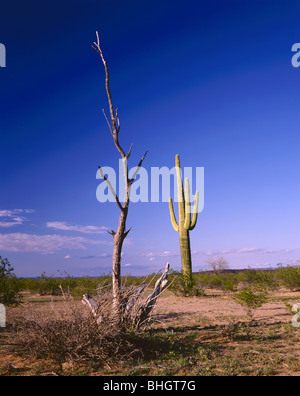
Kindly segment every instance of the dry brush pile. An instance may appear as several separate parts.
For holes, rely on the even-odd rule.
[[[62,288],[63,301],[55,305],[53,302],[47,310],[42,310],[31,304],[23,305],[12,322],[12,329],[16,334],[13,346],[13,350],[22,356],[43,359],[49,359],[61,365],[68,362],[72,363],[89,365],[93,368],[97,367],[110,366],[123,361],[127,362],[134,358],[141,357],[150,349],[149,341],[141,330],[153,319],[152,313],[157,299],[167,283],[167,276],[169,268],[168,263],[164,272],[157,282],[149,296],[143,292],[148,289],[150,283],[135,287],[122,287],[121,322],[119,314],[116,318],[113,303],[111,287],[103,286],[98,287],[95,297],[91,297],[86,294],[81,302],[75,300],[69,293],[65,293]]]
[[[93,314],[80,303],[65,295],[64,301],[56,307],[50,307],[46,310],[42,310],[31,304],[23,308],[13,321],[12,329],[16,334],[14,341],[13,350],[22,356],[40,359],[49,359],[61,365],[66,362],[89,365],[96,367],[110,366],[118,361],[127,360],[141,355],[138,335],[133,333],[130,328],[116,327],[112,316],[111,301],[111,293],[104,293],[101,297],[102,307],[101,311],[102,321],[98,323]]]

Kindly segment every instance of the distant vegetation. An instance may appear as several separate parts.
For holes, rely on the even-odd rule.
[[[206,289],[214,289],[231,292],[235,292],[246,288],[250,286],[259,286],[270,290],[274,290],[280,287],[284,287],[294,291],[300,290],[300,267],[284,267],[280,266],[277,270],[257,270],[251,269],[241,270],[205,271],[197,273],[193,273],[193,281],[191,285],[187,286],[182,273],[174,271],[169,275],[169,290],[176,295],[185,296],[197,296],[204,295]],[[84,293],[95,294],[98,285],[110,287],[112,281],[110,275],[104,275],[97,277],[87,277],[76,278],[67,274],[49,275],[43,274],[38,278],[33,279],[27,278],[19,278],[9,275],[5,282],[0,285],[0,296],[3,287],[9,287],[7,285],[17,293],[21,291],[27,291],[43,295],[61,295],[61,289],[69,292],[74,296],[81,297]],[[154,287],[155,283],[160,276],[156,274],[141,277],[128,276],[122,277],[122,283],[127,286],[138,286],[146,282],[150,287]]]

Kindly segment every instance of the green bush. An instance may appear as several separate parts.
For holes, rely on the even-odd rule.
[[[229,273],[205,272],[201,272],[196,274],[197,282],[203,289],[208,288],[219,289],[225,291],[235,291],[238,285],[239,281],[237,275],[233,273]]]
[[[262,305],[268,301],[267,292],[263,289],[259,289],[249,286],[249,287],[245,289],[240,291],[233,296],[233,300],[237,303],[239,304],[245,309],[248,316],[252,321],[254,317],[254,313],[256,309],[261,307]]]
[[[82,297],[83,294],[95,294],[99,284],[106,286],[111,286],[111,276],[105,275],[95,278],[87,277],[76,278],[72,277],[66,273],[62,274],[59,273],[58,276],[50,275],[50,276],[45,273],[42,273],[41,276],[36,279],[19,279],[21,289],[36,293],[42,296],[49,295],[55,296],[57,295],[61,295],[62,291],[71,293],[75,297]]]
[[[61,280],[52,276],[47,276],[46,273],[42,273],[42,275],[38,278],[38,282],[36,284],[36,289],[35,291],[42,296],[46,295],[50,295],[54,296],[56,295],[60,295],[61,293],[60,284],[61,286]]]
[[[239,281],[247,284],[248,285],[259,285],[267,288],[274,289],[278,287],[278,284],[275,275],[274,271],[260,270],[249,269],[242,271],[239,275]]]
[[[102,288],[105,287],[111,287],[112,283],[112,279],[111,276],[107,276],[105,275],[96,278],[92,278],[87,276],[75,279],[73,284],[71,288],[70,289],[70,293],[75,297],[82,297],[83,294],[92,294],[90,295],[96,294],[96,293],[99,286],[100,284]]]
[[[276,271],[276,276],[280,281],[282,285],[288,288],[293,291],[295,291],[300,290],[300,268],[298,267],[293,267],[287,266],[289,267],[281,267],[277,270]]]
[[[20,286],[18,280],[13,272],[14,270],[7,259],[3,259],[0,255],[0,303],[1,303],[7,306],[18,305],[21,301],[20,290]]]
[[[169,282],[170,286],[169,289],[177,296],[189,297],[192,296],[202,296],[204,295],[204,291],[197,281],[197,280],[194,274],[192,276],[192,281],[187,281],[186,277],[181,273],[177,272],[173,272],[169,278]]]
[[[67,274],[60,275],[58,278],[53,275],[49,276],[44,272],[37,280],[32,280],[26,284],[29,288],[30,286],[30,290],[39,294],[42,296],[46,295],[50,295],[54,296],[62,294],[62,289],[66,291],[72,289],[76,286],[76,280]]]

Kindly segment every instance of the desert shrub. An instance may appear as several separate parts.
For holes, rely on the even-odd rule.
[[[38,279],[32,280],[27,280],[27,288],[34,292],[40,294],[41,296],[48,295],[56,296],[61,294],[61,288],[66,291],[70,290],[75,288],[77,284],[77,280],[66,273],[62,274],[59,273],[58,276],[48,275],[44,272]]]
[[[261,288],[256,288],[249,286],[249,287],[236,293],[233,297],[233,300],[244,308],[246,312],[248,317],[252,320],[254,319],[254,314],[256,309],[261,307],[262,305],[268,301],[268,299],[267,294],[265,290]]]
[[[210,286],[211,274],[207,272],[200,272],[196,274],[194,274],[192,275],[196,277],[196,281],[201,287],[201,288],[205,290],[205,289],[210,288]]]
[[[227,291],[232,291],[232,292],[236,290],[238,285],[239,281],[236,275],[237,274],[229,273],[227,274],[223,274],[221,280],[222,280],[221,285],[222,290]]]
[[[198,274],[198,283],[203,289],[208,288],[219,289],[225,291],[235,291],[238,285],[238,279],[236,274],[232,273],[226,273],[208,272],[204,273],[204,272]]]
[[[290,266],[286,267],[281,267],[277,270],[276,271],[276,277],[278,278],[282,285],[288,288],[293,291],[296,291],[300,289],[300,268],[298,267],[293,267]]]
[[[71,292],[72,296],[80,298],[84,294],[94,294],[100,284],[109,287],[112,285],[112,276],[103,274],[98,277],[93,277],[85,276],[78,278],[72,277],[67,274],[49,275],[43,273],[39,278],[27,278],[17,279],[21,290],[28,291],[42,295],[58,295],[61,293],[60,286],[62,286],[63,290]],[[121,278],[122,285],[137,287],[144,283],[149,284],[150,287],[153,287],[160,276],[159,274],[152,274],[142,277],[136,277],[128,275]]]
[[[98,323],[88,309],[68,295],[60,305],[55,309],[51,306],[47,311],[31,306],[23,307],[21,314],[14,320],[13,329],[17,335],[14,345],[14,350],[23,356],[43,359],[48,358],[61,365],[65,363],[86,364],[93,367],[101,367],[138,356],[142,356],[139,346],[140,340],[138,335],[123,327],[116,327],[111,308],[111,293],[109,301],[106,293],[100,306],[102,320]]]
[[[277,279],[276,279],[274,271],[258,271],[258,277],[257,284],[270,289],[277,289],[279,285]]]
[[[103,275],[99,277],[89,277],[87,276],[75,279],[74,280],[74,284],[70,287],[68,288],[70,291],[73,297],[77,297],[81,298],[83,294],[95,294],[96,291],[100,284],[104,287],[105,286],[110,287],[112,283],[112,277],[107,275]],[[68,290],[65,287],[64,290]]]
[[[37,285],[38,281],[37,279],[27,278],[20,278],[18,279],[20,290],[25,291],[34,291],[37,289]]]
[[[35,291],[42,296],[47,295],[52,295],[52,296],[61,294],[60,285],[60,280],[52,275],[53,276],[47,276],[45,272],[41,274],[42,275],[38,278],[38,282],[36,283],[36,287]]]
[[[21,302],[20,290],[20,286],[18,280],[13,271],[14,270],[8,260],[4,259],[0,256],[0,302],[6,306],[17,305]]]
[[[233,340],[235,340],[239,339],[240,336],[242,331],[245,330],[248,332],[248,330],[244,323],[236,322],[232,320],[227,324],[222,326],[221,328],[221,332],[222,336],[227,337],[228,337]]]
[[[277,288],[278,286],[274,271],[258,270],[251,269],[247,269],[239,273],[238,278],[240,282],[245,284],[249,286],[250,285],[256,285],[268,288],[273,289]]]
[[[198,283],[196,278],[194,274],[193,273],[192,280],[192,281],[186,281],[186,279],[182,273],[177,272],[173,272],[169,278],[170,286],[169,285],[169,290],[173,292],[176,296],[190,297],[191,296],[202,296],[205,294],[204,291],[199,283]]]
[[[236,274],[229,273],[227,274],[212,274],[211,279],[211,287],[212,287],[226,291],[235,291],[238,284],[238,281],[235,275]]]
[[[251,285],[256,283],[258,278],[257,275],[257,271],[253,269],[249,268],[249,269],[241,271],[239,274],[239,281],[248,285]]]

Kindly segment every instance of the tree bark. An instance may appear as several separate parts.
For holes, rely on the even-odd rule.
[[[128,206],[127,211],[123,210],[120,215],[119,219],[119,223],[117,231],[114,237],[113,260],[112,265],[113,273],[112,271],[113,294],[113,308],[116,315],[120,318],[121,304],[121,259],[122,249],[125,237],[127,215],[128,211]]]

